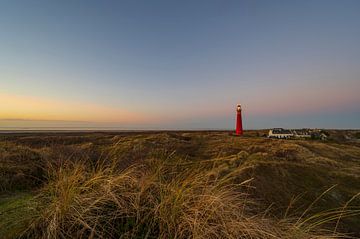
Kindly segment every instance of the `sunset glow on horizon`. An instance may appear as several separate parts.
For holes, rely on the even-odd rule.
[[[236,104],[241,103],[244,110],[244,127],[248,129],[278,127],[360,128],[360,1],[324,1],[294,1],[191,1],[179,2],[159,1],[125,2],[111,1],[104,3],[94,1],[56,2],[8,1],[0,4],[0,128],[55,126],[78,127],[114,127],[126,129],[233,129]]]
[[[113,108],[86,103],[82,103],[63,100],[59,101],[34,97],[25,97],[23,96],[0,94],[0,102],[8,102],[0,108],[0,114],[2,119],[36,120],[44,121],[48,120],[61,121],[81,121],[104,122],[102,123],[111,122],[127,123],[134,122],[139,123],[143,117],[139,114],[132,113],[118,108]]]

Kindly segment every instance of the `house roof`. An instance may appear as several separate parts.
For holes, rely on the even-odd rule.
[[[291,134],[293,133],[289,130],[280,128],[274,128],[272,131],[273,134]]]

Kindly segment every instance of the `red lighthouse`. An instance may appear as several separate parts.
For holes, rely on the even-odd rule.
[[[241,105],[239,104],[238,103],[237,108],[236,112],[237,110],[236,125],[236,135],[241,136],[239,135],[243,135],[242,119],[241,110]]]

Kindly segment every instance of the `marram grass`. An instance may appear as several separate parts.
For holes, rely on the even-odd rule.
[[[91,165],[81,160],[56,165],[51,163],[46,167],[47,183],[30,199],[31,203],[20,203],[21,213],[19,215],[19,205],[7,208],[6,212],[10,221],[0,223],[0,238],[165,238],[266,238],[346,238],[346,235],[338,233],[335,228],[322,227],[328,222],[338,222],[343,217],[359,215],[359,209],[349,207],[332,210],[308,216],[305,216],[312,205],[299,217],[295,218],[287,215],[283,218],[270,217],[264,212],[259,213],[256,202],[247,194],[251,179],[236,184],[232,180],[231,174],[224,176],[218,173],[212,161],[212,170],[203,170],[203,164],[195,165],[164,163],[164,160],[151,160],[124,168],[115,160],[107,158]]]

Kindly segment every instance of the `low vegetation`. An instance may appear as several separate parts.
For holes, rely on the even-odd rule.
[[[337,238],[358,237],[360,233],[360,176],[360,143],[332,140],[328,142],[300,140],[274,140],[258,137],[263,132],[247,132],[245,137],[235,137],[226,132],[154,132],[150,133],[98,133],[18,134],[0,136],[0,238],[300,238]]]

